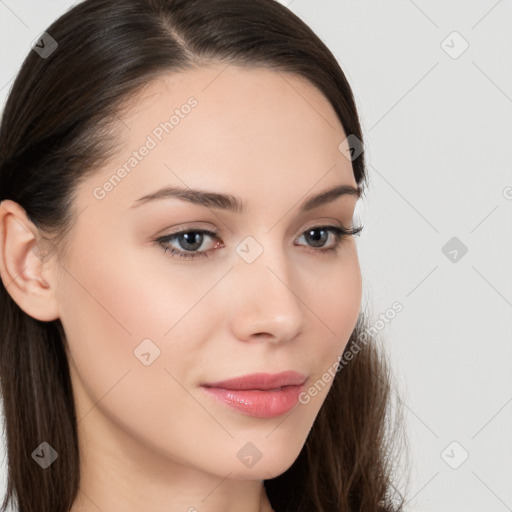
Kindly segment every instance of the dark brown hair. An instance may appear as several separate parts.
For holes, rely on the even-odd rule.
[[[76,186],[114,155],[118,142],[111,124],[124,107],[155,78],[210,63],[243,66],[262,66],[280,72],[291,72],[312,82],[330,102],[347,134],[363,140],[353,93],[335,57],[305,23],[275,0],[86,0],[65,13],[45,31],[59,44],[45,59],[33,49],[26,58],[9,93],[0,128],[0,200],[10,199],[22,205],[28,217],[61,254],[78,213],[74,209],[73,195]],[[26,314],[7,293],[8,282],[0,286],[0,367],[8,462],[8,484],[2,510],[15,502],[20,512],[68,512],[77,497],[80,479],[76,415],[61,320],[42,322]],[[358,354],[335,374],[334,382],[296,461],[284,474],[264,482],[270,501],[277,512],[309,512],[390,511],[401,510],[403,501],[392,485],[392,456],[389,434],[390,374],[385,360],[373,341],[364,341]],[[43,469],[30,457],[34,449],[46,440],[60,455],[48,469]],[[363,153],[352,161],[355,180],[362,189],[367,178]],[[346,349],[347,354],[368,327],[362,313]]]

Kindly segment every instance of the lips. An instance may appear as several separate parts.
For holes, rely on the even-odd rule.
[[[294,386],[303,384],[307,377],[301,373],[294,371],[286,371],[277,374],[261,373],[257,373],[222,381],[211,383],[203,384],[203,386],[233,390],[277,390],[285,386]]]
[[[227,380],[204,384],[201,387],[209,396],[240,413],[250,416],[261,418],[272,418],[280,416],[291,410],[297,404],[299,395],[302,391],[306,376],[298,372],[288,371],[277,374],[258,373]]]

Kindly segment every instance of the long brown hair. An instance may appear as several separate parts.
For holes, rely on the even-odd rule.
[[[0,200],[10,199],[20,204],[36,227],[50,235],[59,253],[76,217],[73,201],[74,187],[114,154],[117,142],[109,124],[127,103],[153,79],[166,74],[214,62],[243,66],[261,66],[305,77],[325,95],[337,114],[346,133],[363,140],[353,93],[335,57],[307,25],[276,0],[86,0],[65,13],[47,29],[40,47],[31,51],[23,63],[5,105],[0,130]],[[297,459],[285,473],[264,482],[268,496],[276,512],[306,512],[393,511],[402,509],[401,496],[393,491],[389,427],[390,377],[388,366],[373,340],[361,340],[368,327],[365,315],[361,314],[345,351],[346,355],[356,343],[362,347],[349,363],[338,368],[331,388]],[[15,502],[19,512],[68,512],[78,494],[80,475],[76,417],[63,328],[59,319],[44,323],[26,314],[9,295],[5,281],[0,288],[0,366],[8,462],[7,492],[1,510]],[[60,455],[50,467],[43,469],[31,459],[33,450],[46,440]],[[354,176],[362,190],[367,178],[363,153],[352,161]]]

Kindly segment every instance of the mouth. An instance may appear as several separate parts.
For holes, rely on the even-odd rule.
[[[227,380],[202,384],[201,388],[211,397],[225,405],[245,415],[261,418],[275,418],[288,412],[296,406],[300,394],[303,390],[306,377],[303,373],[292,371],[275,374],[261,373],[242,376]]]

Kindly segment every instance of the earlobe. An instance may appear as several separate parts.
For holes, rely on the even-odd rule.
[[[56,283],[52,281],[55,274],[52,270],[55,262],[55,256],[49,258],[47,250],[42,247],[43,239],[38,241],[38,229],[28,218],[24,209],[17,203],[11,200],[5,200],[0,203],[0,276],[7,291],[22,310],[32,317],[42,321],[50,321],[59,318],[59,312],[55,294]],[[47,279],[45,275],[52,276]]]

